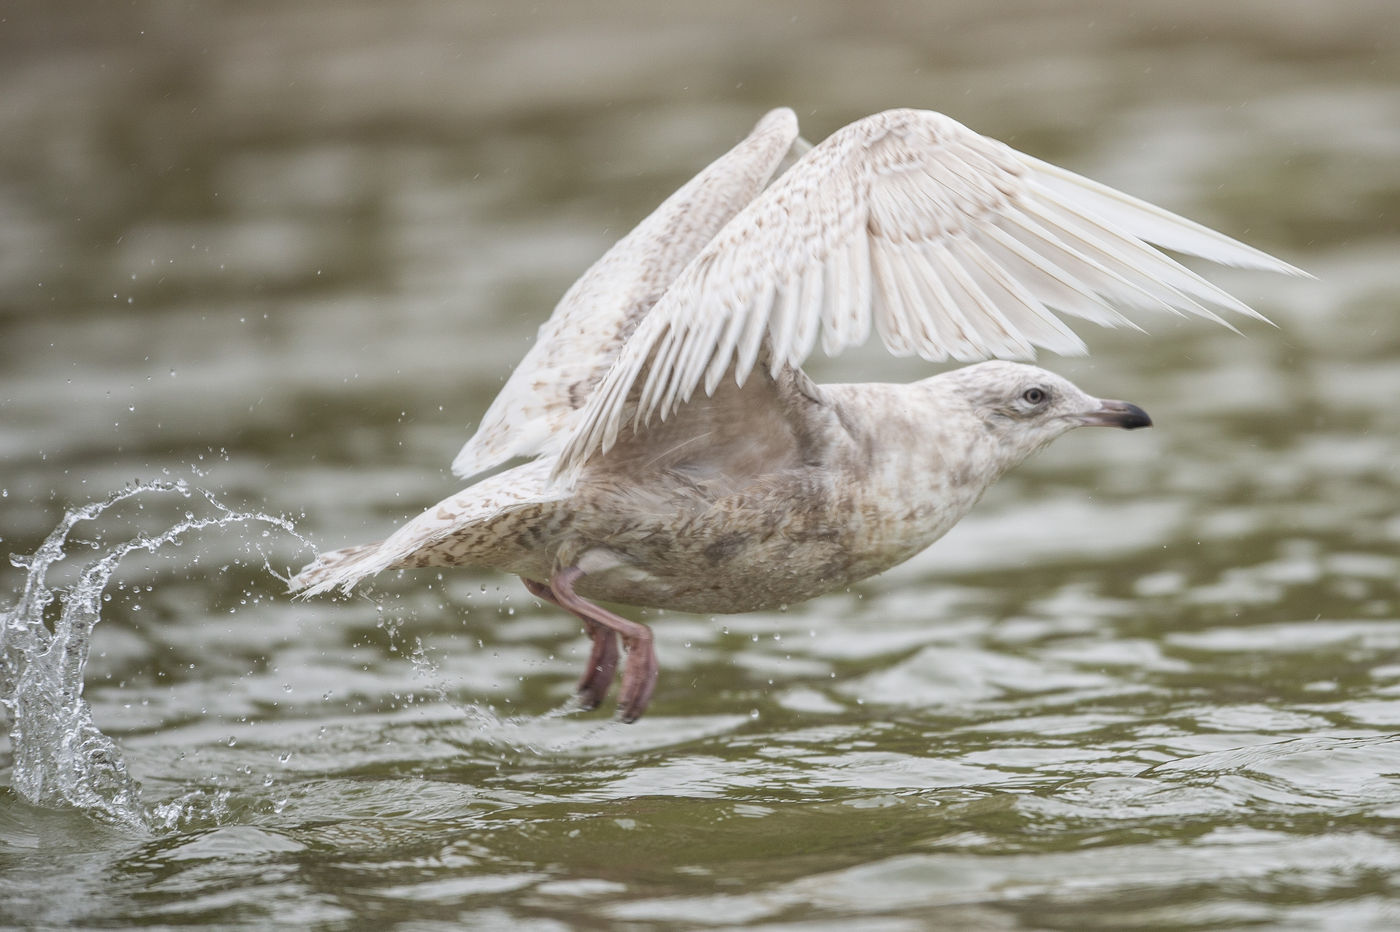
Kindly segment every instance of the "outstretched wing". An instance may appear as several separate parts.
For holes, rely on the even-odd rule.
[[[873,326],[890,352],[933,359],[1031,358],[1038,346],[1064,354],[1083,353],[1086,347],[1055,312],[1110,326],[1133,325],[1118,309],[1158,308],[1220,320],[1211,307],[1259,317],[1248,307],[1154,248],[1149,243],[1230,265],[1306,275],[1291,266],[1215,231],[974,133],[949,117],[929,111],[892,110],[852,123],[818,145],[727,224],[691,262],[641,322],[582,412],[555,466],[555,476],[573,475],[589,457],[612,446],[626,417],[637,431],[655,415],[666,418],[702,384],[709,394],[731,366],[739,383],[748,377],[766,340],[772,372],[807,360],[820,333],[824,350],[830,355],[866,341]]]
[[[466,479],[513,457],[536,455],[563,441],[575,416],[616,358],[644,315],[706,243],[763,188],[798,135],[796,117],[790,109],[777,109],[764,116],[747,138],[695,176],[617,243],[566,292],[530,349],[487,411],[479,427],[454,460],[453,472]]]

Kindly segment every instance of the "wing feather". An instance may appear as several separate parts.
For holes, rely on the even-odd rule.
[[[1088,178],[1022,153],[1021,160],[1034,169],[1038,182],[1045,187],[1058,189],[1066,199],[1089,210],[1112,226],[1125,231],[1141,240],[1173,250],[1199,256],[1219,264],[1310,277],[1307,273],[1270,255],[1202,225]]]
[[[634,429],[686,402],[701,381],[709,394],[732,363],[741,384],[766,341],[773,374],[806,361],[819,335],[826,353],[835,353],[866,340],[873,329],[893,354],[916,353],[931,360],[1032,356],[1037,346],[1070,355],[1086,348],[1059,315],[1078,317],[1107,326],[1137,326],[1118,308],[1164,310],[1224,322],[1212,308],[1258,317],[1253,310],[1156,249],[1163,247],[1231,265],[1302,275],[1298,269],[1206,227],[975,134],[947,116],[926,111],[894,110],[853,123],[813,148],[723,227],[679,275],[644,318],[588,403],[560,451],[553,475],[567,478],[614,441],[629,405]],[[636,397],[631,387],[645,371],[644,390]]]
[[[790,109],[778,109],[762,118],[748,137],[681,187],[600,259],[565,293],[531,348],[488,409],[477,430],[452,463],[454,473],[466,479],[514,457],[544,453],[564,442],[585,401],[614,363],[640,320],[708,241],[761,190],[797,138],[797,119]]]

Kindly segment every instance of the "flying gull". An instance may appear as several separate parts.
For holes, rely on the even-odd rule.
[[[974,133],[949,117],[930,111],[896,109],[858,120],[807,150],[791,109],[764,115],[750,135],[683,186],[614,246],[568,290],[452,465],[457,476],[468,479],[518,457],[529,461],[476,482],[410,521],[385,540],[322,554],[291,581],[308,595],[343,588],[389,568],[468,565],[517,574],[531,593],[581,618],[593,645],[577,698],[589,709],[603,700],[626,647],[618,714],[627,723],[644,714],[659,675],[651,629],[595,604],[599,601],[700,613],[744,612],[800,602],[885,571],[929,546],[960,520],[1002,474],[1063,433],[1080,426],[1148,427],[1151,419],[1135,404],[1097,399],[1046,370],[1001,359],[1030,359],[1037,348],[1078,355],[1087,349],[1058,314],[1109,326],[1133,325],[1129,313],[1154,309],[1202,316],[1230,326],[1216,312],[1261,316],[1154,247],[1195,255],[1221,264],[1302,275],[1298,269],[1215,231]],[[977,363],[909,384],[816,384],[800,369],[819,341],[829,356],[865,342],[874,331],[890,353]],[[770,181],[789,154],[805,151],[789,168]]]

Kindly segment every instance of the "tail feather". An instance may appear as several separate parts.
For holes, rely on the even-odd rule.
[[[321,554],[289,581],[289,590],[308,597],[338,589],[347,592],[361,580],[390,568],[442,565],[501,566],[500,558],[518,546],[510,519],[523,511],[536,513],[557,501],[565,492],[550,487],[546,480],[553,461],[537,460],[485,479],[442,501],[410,520],[384,541],[350,547]]]
[[[382,541],[350,547],[321,554],[289,581],[289,591],[305,596],[320,595],[338,587],[346,593],[360,580],[388,568],[391,559],[386,559]]]

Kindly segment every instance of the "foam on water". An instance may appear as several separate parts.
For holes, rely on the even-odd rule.
[[[151,829],[169,820],[142,804],[139,784],[130,774],[119,747],[97,727],[83,692],[91,635],[100,619],[104,593],[122,559],[134,551],[154,552],[194,531],[263,522],[295,534],[288,519],[260,513],[235,511],[222,504],[208,491],[193,489],[183,482],[156,482],[129,486],[102,499],[70,510],[32,555],[12,555],[12,563],[26,574],[15,603],[0,609],[0,702],[9,714],[13,763],[10,786],[31,805],[48,808],[75,808],[99,820],[138,829]],[[108,547],[99,557],[88,563],[69,586],[50,583],[49,574],[67,555],[70,534],[80,522],[91,521],[116,504],[138,496],[167,494],[202,499],[212,512],[200,517],[187,511],[183,520],[161,533],[141,536]]]

